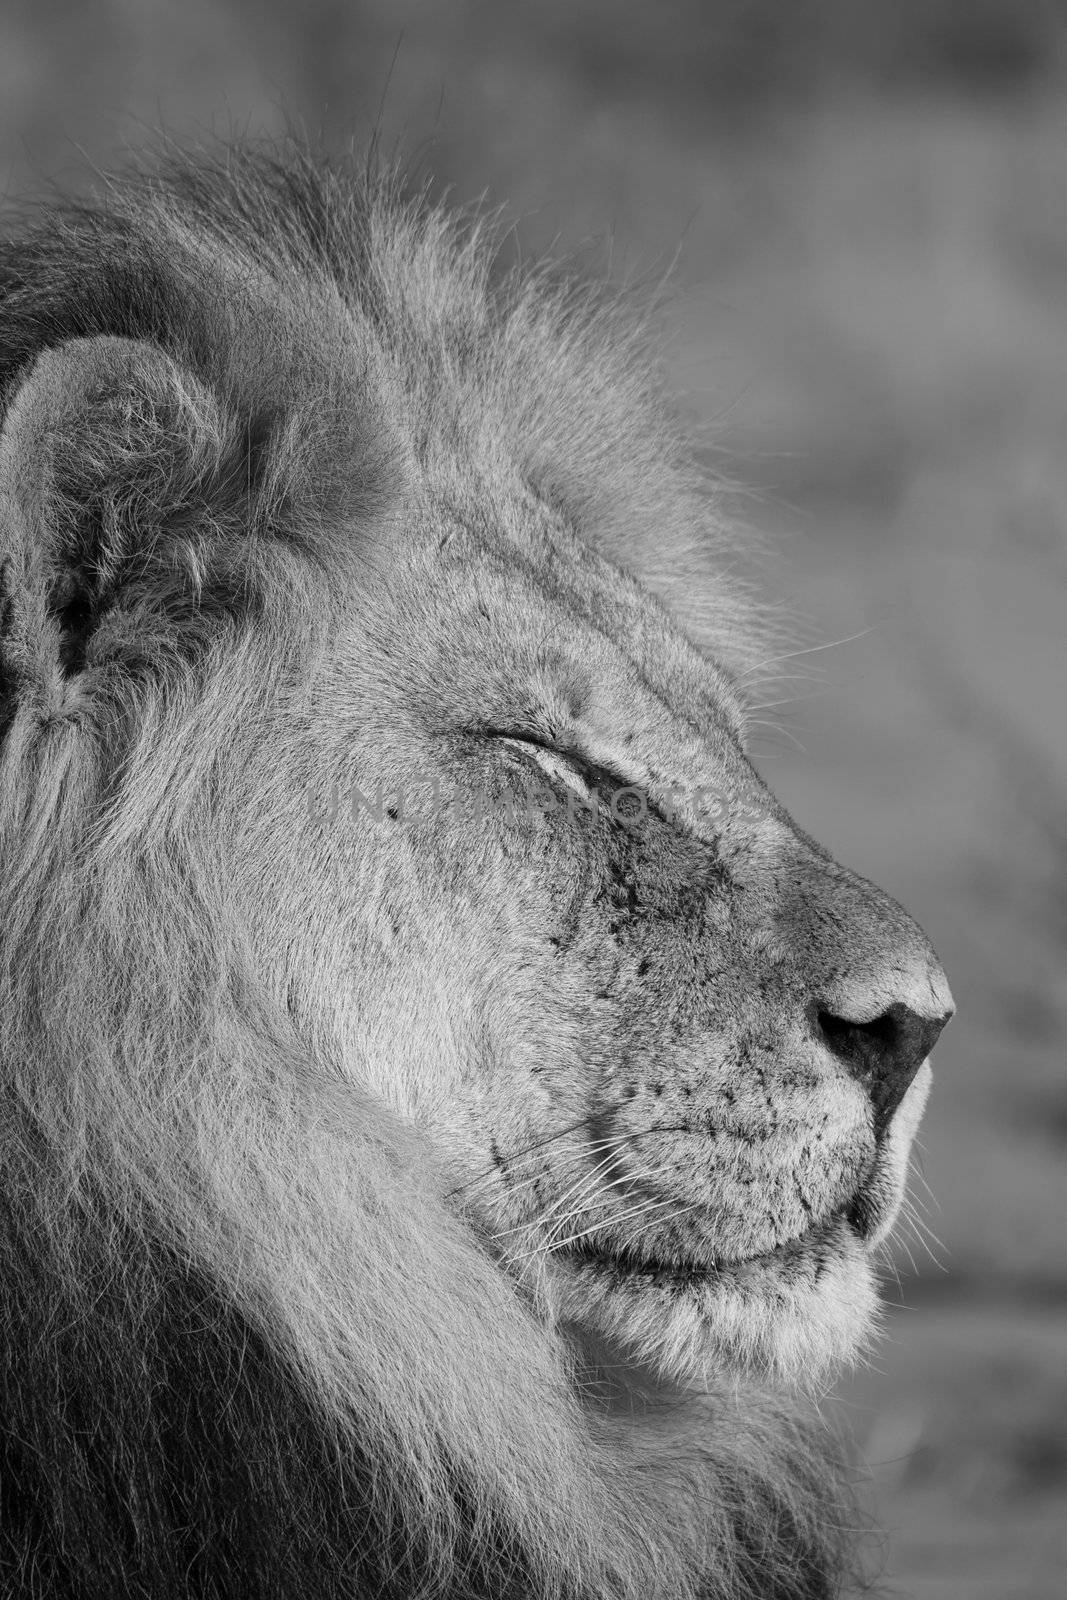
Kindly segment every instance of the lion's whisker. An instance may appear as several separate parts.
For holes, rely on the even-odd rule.
[[[917,1266],[912,1252],[905,1235],[902,1233],[898,1235],[899,1245],[907,1257],[913,1275],[917,1275]]]
[[[558,1140],[580,1132],[594,1122],[596,1114],[590,1113],[545,1137],[513,1152],[501,1152],[508,1165],[514,1165],[530,1159],[542,1152]],[[449,1191],[449,1198],[495,1177],[499,1171],[499,1163],[495,1161],[478,1174]],[[593,1148],[603,1144],[608,1141],[598,1141]],[[617,1138],[627,1138],[633,1135],[618,1135]]]
[[[544,1224],[561,1206],[565,1207],[562,1215],[557,1217],[550,1231],[555,1232],[567,1225],[568,1221],[580,1215],[585,1197],[597,1189],[602,1176],[606,1175],[619,1157],[620,1151],[617,1145],[582,1179],[571,1185],[539,1220]]]
[[[528,1254],[532,1255],[551,1247],[561,1238],[563,1230],[582,1219],[583,1215],[588,1215],[592,1204],[586,1197],[587,1184],[582,1184],[583,1193],[573,1201],[564,1214],[556,1218],[551,1227],[545,1230],[543,1225],[550,1212],[540,1213],[521,1224],[505,1230],[493,1237],[502,1237],[510,1233],[526,1233],[534,1241]],[[640,1168],[630,1174],[634,1181],[653,1182],[662,1176],[658,1169]],[[544,1233],[542,1237],[534,1238],[539,1233]]]
[[[571,1247],[585,1238],[609,1228],[617,1227],[637,1216],[650,1211],[667,1209],[676,1205],[675,1201],[669,1198],[649,1201],[623,1212],[621,1216],[608,1218],[606,1222],[597,1223],[569,1237],[556,1241],[548,1247],[550,1254]]]
[[[499,1238],[542,1224],[567,1202],[577,1189],[583,1191],[593,1183],[603,1167],[610,1164],[617,1156],[616,1141],[603,1141],[589,1148],[594,1152],[599,1148],[612,1147],[608,1155],[589,1172],[581,1175],[559,1196],[546,1211],[538,1213],[536,1217],[511,1227],[495,1231],[491,1237]],[[531,1185],[542,1175],[538,1172],[524,1182]],[[514,1196],[516,1189],[514,1185],[510,1193]]]
[[[819,644],[787,652],[768,658],[763,662],[749,667],[739,676],[739,681],[743,683],[752,677],[760,675],[764,667],[834,649],[856,641],[873,632],[872,627],[866,627],[849,636]]]
[[[627,1250],[633,1249],[637,1242],[661,1220],[657,1217],[651,1217],[631,1234],[627,1236],[622,1247]],[[677,1206],[672,1216],[672,1221],[685,1215],[697,1209],[698,1203],[694,1201]]]
[[[668,1201],[645,1202],[624,1212],[619,1218],[610,1218],[605,1222],[593,1225],[576,1234],[560,1236],[557,1230],[553,1230],[548,1237],[535,1240],[528,1251],[511,1254],[508,1258],[512,1265],[516,1265],[538,1256],[547,1256],[567,1247],[602,1227],[615,1225],[647,1210],[650,1205],[664,1206],[672,1203]],[[581,1211],[575,1211],[567,1220],[572,1222],[581,1221]],[[530,1226],[532,1230],[536,1229],[539,1219],[533,1219]]]
[[[587,1199],[585,1191],[582,1196],[571,1205],[565,1215],[557,1220],[549,1232],[549,1245],[553,1244],[561,1238],[565,1229],[569,1226],[582,1221],[583,1217],[588,1215],[592,1208],[593,1201],[591,1196]],[[627,1175],[635,1182],[654,1182],[660,1175],[657,1169],[637,1168]]]

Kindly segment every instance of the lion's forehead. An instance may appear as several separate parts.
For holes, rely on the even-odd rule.
[[[398,630],[410,626],[409,588],[422,624],[422,656],[444,700],[459,692],[495,715],[527,716],[532,726],[576,743],[591,760],[602,761],[633,782],[698,788],[712,777],[723,787],[723,762],[733,768],[727,798],[752,799],[751,769],[732,758],[743,737],[744,712],[739,688],[724,665],[700,651],[644,586],[578,537],[561,511],[519,495],[499,498],[488,528],[483,509],[473,527],[464,522],[462,506],[434,507],[423,502],[413,533],[413,548],[398,551],[391,580]]]

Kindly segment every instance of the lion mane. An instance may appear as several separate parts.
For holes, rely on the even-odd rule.
[[[517,492],[566,511],[586,541],[666,595],[695,543],[730,560],[709,499],[623,316],[544,271],[496,272],[491,234],[376,175],[331,172],[299,152],[232,149],[117,180],[96,203],[51,205],[0,252],[0,880],[4,884],[0,979],[0,1589],[18,1600],[252,1596],[568,1600],[798,1600],[838,1593],[850,1556],[834,1441],[754,1371],[710,1372],[703,1390],[619,1358],[502,1263],[486,1218],[453,1199],[467,1167],[372,1069],[390,1034],[384,993],[358,991],[353,1035],[328,1023],[345,956],[329,904],[313,898],[299,844],[328,731],[372,703],[374,682],[344,690],[336,663],[338,617],[373,634],[389,596],[398,516],[493,529],[497,474],[517,473]],[[767,648],[759,614],[733,580],[715,578],[713,648],[739,671]],[[399,682],[424,644],[413,614],[385,653]],[[405,939],[402,905],[386,938]],[[421,487],[432,457],[437,501]],[[417,1035],[427,1011],[395,1025]]]

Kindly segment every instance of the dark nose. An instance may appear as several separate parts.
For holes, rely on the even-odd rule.
[[[881,1138],[915,1076],[952,1014],[951,1010],[934,1017],[923,1017],[898,1001],[869,1022],[858,1022],[820,1009],[817,1014],[818,1026],[824,1041],[831,1051],[866,1088],[872,1103],[876,1138]]]

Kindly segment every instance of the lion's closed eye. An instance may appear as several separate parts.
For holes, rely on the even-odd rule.
[[[555,785],[564,787],[580,801],[582,809],[609,817],[618,823],[629,823],[653,816],[664,822],[669,820],[649,796],[645,788],[611,767],[593,760],[577,749],[561,750],[533,735],[510,733],[494,735],[504,745],[535,766]]]
[[[587,802],[592,802],[595,784],[590,782],[591,769],[581,757],[571,752],[565,752],[534,737],[520,734],[502,734],[495,736],[502,746],[535,766],[551,780],[565,786]]]

